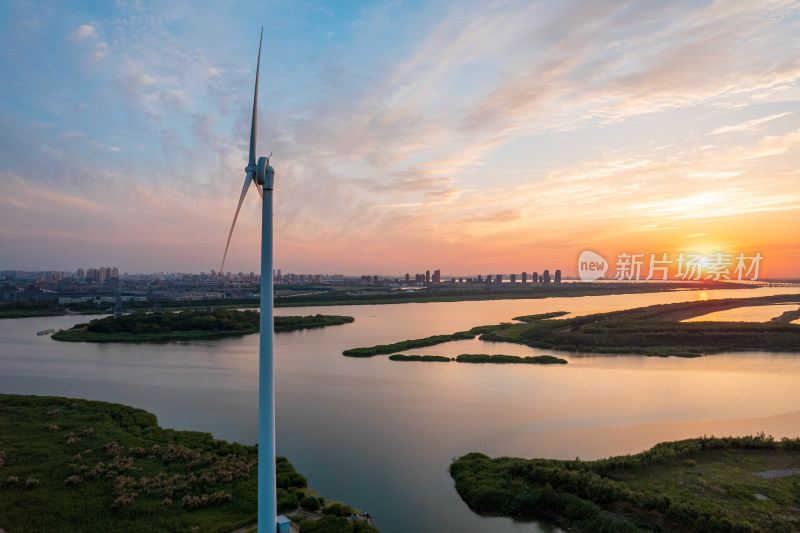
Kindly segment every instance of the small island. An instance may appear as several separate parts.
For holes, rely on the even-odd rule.
[[[207,340],[248,335],[259,332],[260,313],[252,310],[213,309],[204,311],[192,310],[173,312],[138,313],[116,316],[110,316],[77,325],[70,329],[57,332],[51,336],[54,340],[74,342],[116,342],[139,343],[159,343],[188,340]],[[345,324],[353,322],[353,317],[346,316],[317,314],[305,316],[274,316],[274,331],[283,332]]]
[[[0,394],[0,526],[11,531],[54,531],[85,532],[112,531],[122,533],[192,531],[225,533],[255,525],[257,518],[257,448],[215,439],[208,433],[160,428],[153,413],[123,405],[78,399]],[[360,512],[323,497],[309,488],[306,477],[296,471],[286,457],[276,459],[278,511],[299,525],[301,533],[327,531],[362,533],[378,533],[368,519],[350,520]]]
[[[408,361],[431,362],[449,362],[453,359],[445,356],[425,355],[421,355],[411,354],[407,355],[401,354],[394,354],[389,356],[389,359],[393,361]]]
[[[498,354],[494,355],[480,354],[461,354],[456,359],[457,362],[466,363],[480,363],[503,364],[567,364],[567,360],[550,355],[525,356],[525,357]]]
[[[494,355],[484,354],[461,354],[454,358],[445,356],[406,354],[394,354],[389,356],[389,360],[399,361],[440,362],[481,363],[506,364],[567,364],[567,360],[549,355],[528,356],[524,357],[498,354]]]
[[[590,533],[601,531],[627,533],[642,533],[650,531],[719,532],[787,532],[800,530],[797,487],[800,470],[800,439],[775,439],[762,435],[720,438],[706,437],[658,444],[651,449],[638,454],[613,457],[596,461],[502,458],[492,458],[480,453],[471,453],[454,460],[449,469],[457,491],[470,508],[477,512],[520,517],[534,517],[554,519],[571,531]]]

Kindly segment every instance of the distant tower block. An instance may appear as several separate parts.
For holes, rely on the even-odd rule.
[[[554,278],[554,283],[561,283],[561,270],[559,269],[555,271]]]
[[[549,270],[546,269],[543,273],[543,283],[545,284],[549,284],[551,280]]]
[[[490,274],[488,274],[486,278],[486,282],[487,284],[491,284],[493,281],[493,276]]]
[[[495,283],[497,284],[501,284],[503,279],[503,275],[501,274],[497,274],[495,277]]]
[[[535,284],[541,282],[538,272],[533,272],[532,275],[532,283],[534,283]]]
[[[431,280],[430,271],[428,270],[426,270],[425,275],[425,283],[428,284],[429,284]]]
[[[483,283],[483,279],[482,275],[478,275],[477,279],[477,283]]]
[[[521,283],[526,284],[528,280],[528,276],[527,272],[522,272]]]
[[[516,283],[516,274],[511,274],[510,277],[510,282],[513,283],[511,284]]]

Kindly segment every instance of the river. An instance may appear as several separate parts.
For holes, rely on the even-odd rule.
[[[595,458],[641,451],[660,441],[711,435],[765,433],[777,436],[800,437],[800,359],[799,355],[754,352],[723,354],[694,359],[623,356],[579,356],[517,345],[462,341],[412,351],[425,354],[502,353],[515,355],[554,354],[569,360],[567,365],[476,365],[449,363],[392,362],[385,356],[357,360],[340,355],[343,349],[463,330],[476,325],[498,323],[519,315],[565,310],[578,315],[669,302],[798,292],[796,288],[761,288],[564,298],[276,309],[276,314],[342,314],[356,317],[353,324],[276,335],[277,447],[321,494],[369,511],[383,533],[419,531],[496,532],[556,532],[560,529],[547,523],[476,515],[459,499],[447,470],[452,458],[471,451],[524,457]],[[0,392],[66,396],[123,403],[155,412],[162,426],[211,432],[218,438],[250,444],[257,439],[257,335],[217,341],[143,345],[63,343],[36,334],[38,330],[67,328],[93,317],[67,316],[0,320]]]

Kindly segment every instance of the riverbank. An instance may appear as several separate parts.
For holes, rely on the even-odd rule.
[[[254,522],[257,517],[257,448],[215,439],[208,433],[160,428],[153,413],[119,404],[67,398],[0,394],[0,482],[0,526],[12,531],[86,532],[107,531],[139,533],[144,523],[148,532],[200,531],[225,533]],[[305,498],[325,501],[307,487],[306,478],[297,472],[287,459],[280,457],[276,462],[279,512],[289,514],[300,509]],[[373,529],[357,528],[344,518],[337,518],[337,531],[377,532]],[[316,530],[313,524],[305,528],[301,526],[301,532]]]
[[[453,461],[450,470],[458,492],[470,508],[477,512],[519,516],[554,518],[576,532],[611,531],[629,533],[652,531],[719,532],[797,531],[800,527],[796,472],[800,462],[800,439],[775,440],[762,434],[748,437],[703,438],[661,443],[640,454],[613,457],[596,461],[501,458],[492,459],[480,453],[471,453]],[[788,475],[770,476],[771,471],[778,471]]]
[[[554,284],[512,283],[500,284],[437,284],[408,291],[387,287],[367,287],[359,285],[332,288],[327,286],[309,292],[285,296],[275,295],[274,307],[296,307],[387,304],[531,299],[652,293],[685,290],[751,289],[753,285],[730,282],[671,282],[623,283],[610,281],[586,283],[578,282]],[[97,304],[90,302],[63,304],[36,301],[26,302],[7,301],[0,303],[0,318],[18,318],[75,314],[93,315],[113,312],[113,305],[108,302]],[[143,312],[158,308],[164,311],[201,310],[210,307],[226,309],[257,308],[260,300],[257,296],[245,298],[211,298],[200,300],[173,300],[158,298],[145,301],[128,300],[122,303],[126,312]]]
[[[378,292],[374,294],[361,294],[339,290],[275,299],[275,307],[358,305],[445,302],[533,299],[651,293],[685,290],[748,289],[751,285],[728,282],[667,282],[663,283],[575,282],[554,284],[517,284],[485,285],[467,284],[433,285],[414,292]]]

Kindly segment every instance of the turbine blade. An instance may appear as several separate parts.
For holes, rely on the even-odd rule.
[[[248,172],[244,182],[244,184],[238,204],[235,213],[227,241],[220,270],[220,272],[223,272],[224,264],[231,239],[233,230],[239,213],[251,181],[252,181],[253,174],[250,172]]]
[[[257,124],[257,112],[258,90],[259,75],[260,65],[261,45],[263,38],[263,27],[262,27],[259,45],[259,50],[255,85],[253,109],[251,128],[249,155],[248,165],[256,165],[256,156]]]
[[[263,189],[262,185],[258,184],[254,178],[252,181],[252,182],[256,189],[261,199],[263,200]]]

